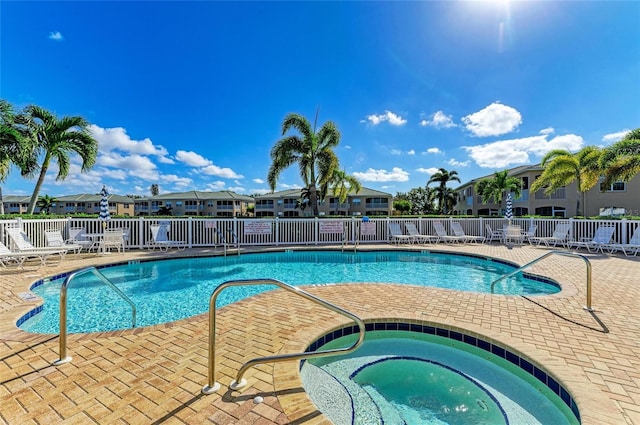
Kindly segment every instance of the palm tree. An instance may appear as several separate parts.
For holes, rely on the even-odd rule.
[[[32,105],[25,109],[26,125],[29,131],[29,141],[35,152],[39,154],[44,153],[44,157],[40,166],[40,172],[29,205],[27,213],[33,214],[40,189],[52,160],[57,161],[59,169],[56,180],[63,180],[68,176],[70,169],[70,153],[75,151],[82,159],[81,171],[86,172],[95,164],[98,150],[98,143],[90,134],[88,130],[89,123],[84,118],[77,116],[64,117],[60,119],[48,111],[38,106]]]
[[[307,119],[299,114],[291,113],[284,118],[282,125],[282,133],[283,137],[291,128],[297,130],[301,135],[289,135],[276,142],[271,151],[272,163],[269,170],[267,178],[271,191],[274,191],[280,173],[295,163],[299,166],[301,176],[310,193],[310,204],[314,215],[318,216],[318,189],[327,184],[333,175],[334,170],[338,168],[338,159],[333,150],[340,142],[340,133],[333,122],[327,121],[316,133],[317,114],[313,129]]]
[[[474,188],[475,192],[482,197],[482,201],[485,205],[491,200],[501,205],[503,199],[507,193],[513,192],[516,198],[520,197],[521,189],[521,183],[520,179],[508,175],[508,170],[495,172],[493,177],[485,178],[477,182]]]
[[[637,174],[640,173],[640,128],[631,131],[620,141],[604,149],[600,159],[600,166],[603,171],[605,176],[604,185],[608,187],[613,183],[617,181],[628,181]]]
[[[43,195],[45,196],[40,196],[36,204],[36,206],[40,208],[41,213],[45,214],[49,214],[51,208],[57,201],[57,199],[48,195]]]
[[[541,165],[545,169],[540,177],[533,182],[530,190],[534,192],[544,188],[544,193],[548,195],[558,189],[576,181],[578,194],[576,202],[576,216],[582,216],[581,204],[584,207],[584,200],[585,192],[597,184],[601,173],[600,164],[601,150],[594,146],[588,146],[573,154],[567,150],[557,149],[549,152],[542,158]]]
[[[448,195],[447,187],[447,183],[451,181],[455,181],[460,182],[460,178],[458,176],[458,172],[454,170],[449,171],[441,167],[437,172],[432,175],[427,183],[427,186],[433,182],[437,182],[440,184],[436,189],[437,192],[438,206],[441,214],[447,214],[447,204],[450,203],[446,199]]]
[[[321,188],[321,194],[320,198],[324,200],[328,189],[331,189],[333,196],[338,197],[338,202],[336,206],[336,212],[337,214],[339,205],[345,202],[350,192],[358,193],[362,188],[360,181],[355,177],[346,173],[344,170],[340,170],[336,168],[333,172],[331,178],[324,187]]]
[[[14,113],[12,105],[4,99],[0,99],[0,182],[4,182],[8,176],[12,165],[16,165],[20,168],[23,175],[27,175],[37,168],[37,159],[32,150],[29,150],[29,145],[25,137],[24,126],[20,125],[21,117]],[[0,215],[4,214],[4,208],[2,196],[2,190],[0,186]]]

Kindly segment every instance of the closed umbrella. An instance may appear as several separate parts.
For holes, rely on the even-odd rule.
[[[104,185],[100,193],[101,197],[100,204],[99,221],[103,222],[103,228],[107,227],[106,226],[106,222],[111,220],[109,209],[108,201],[108,197],[109,193]]]
[[[509,223],[513,217],[512,206],[512,197],[511,193],[508,193],[506,201],[506,205],[505,218],[509,220]]]

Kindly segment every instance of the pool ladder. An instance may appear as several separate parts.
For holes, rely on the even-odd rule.
[[[519,273],[525,269],[552,255],[557,255],[581,258],[586,263],[586,305],[584,309],[590,312],[594,311],[591,304],[592,300],[592,270],[590,261],[586,256],[574,252],[566,251],[550,251],[545,254],[535,259],[513,271],[500,277],[491,283],[491,293],[494,293],[494,288],[496,283],[509,278]]]
[[[332,311],[345,316],[354,321],[359,329],[359,336],[357,341],[350,347],[320,351],[277,355],[254,358],[244,363],[238,371],[236,379],[230,383],[231,390],[239,389],[245,386],[247,381],[243,379],[244,372],[255,365],[272,362],[279,362],[336,355],[349,353],[356,350],[364,341],[365,331],[364,322],[357,316],[352,313],[313,295],[301,289],[274,279],[250,279],[248,280],[237,280],[224,282],[214,290],[210,298],[209,309],[209,333],[208,384],[202,388],[202,394],[211,394],[220,389],[221,385],[215,381],[215,347],[216,325],[216,300],[219,294],[226,288],[238,286],[274,285],[286,290],[327,308]]]
[[[55,361],[53,365],[60,365],[71,362],[72,357],[67,356],[67,349],[66,345],[67,337],[67,289],[72,280],[77,277],[84,274],[91,273],[98,277],[100,281],[112,289],[131,306],[132,312],[132,328],[136,327],[136,319],[137,313],[135,305],[129,297],[125,294],[106,277],[94,267],[88,267],[71,273],[67,276],[61,287],[60,294],[60,339],[59,360]]]

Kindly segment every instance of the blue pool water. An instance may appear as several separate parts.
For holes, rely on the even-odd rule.
[[[490,292],[490,282],[515,269],[509,265],[494,261],[459,255],[397,251],[354,252],[320,251],[295,251],[248,254],[238,256],[173,259],[126,264],[100,269],[102,273],[132,299],[137,308],[137,327],[170,322],[207,312],[210,295],[217,286],[228,280],[273,278],[292,285],[365,282],[406,284],[454,289],[461,291]],[[78,333],[124,329],[131,327],[131,311],[129,305],[115,295],[113,291],[89,273],[74,279],[68,290],[68,333]],[[37,333],[59,333],[59,305],[60,287],[65,279],[59,278],[35,287],[31,291],[44,299],[43,310],[19,326],[26,331]],[[494,288],[497,294],[532,295],[560,292],[558,285],[519,276],[502,281]],[[219,307],[267,290],[274,289],[273,285],[272,286],[233,287],[222,292],[218,299]]]
[[[547,386],[509,361],[465,343],[434,335],[403,331],[369,331],[362,346],[351,354],[306,360],[301,367],[301,375],[306,392],[317,407],[336,425],[416,424],[429,425],[488,424],[493,425],[518,424],[537,425],[550,424],[559,425],[580,423],[578,419],[564,401]],[[336,339],[320,347],[319,350],[347,347],[356,340],[355,334]]]

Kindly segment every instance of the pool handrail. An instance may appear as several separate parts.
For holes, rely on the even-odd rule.
[[[68,286],[74,278],[87,273],[92,273],[102,282],[112,289],[132,307],[132,328],[136,328],[137,310],[135,305],[132,300],[95,267],[91,266],[70,273],[65,279],[61,287],[60,294],[60,340],[59,359],[52,364],[55,366],[71,362],[72,357],[67,356],[67,295]]]
[[[242,365],[237,374],[236,380],[231,382],[230,386],[231,390],[241,389],[247,382],[242,378],[246,370],[256,365],[271,362],[278,362],[310,358],[322,357],[353,352],[363,343],[365,335],[365,324],[359,317],[352,313],[296,287],[290,285],[275,279],[247,279],[227,281],[218,286],[213,292],[210,298],[209,309],[209,335],[208,384],[202,388],[202,394],[211,394],[220,389],[221,385],[215,381],[215,346],[216,324],[216,300],[221,291],[229,287],[259,285],[274,285],[298,295],[308,300],[325,307],[332,311],[345,316],[354,321],[359,329],[359,338],[351,347],[311,352],[295,353],[261,357],[249,360]]]
[[[491,293],[494,293],[494,288],[496,283],[513,276],[534,264],[554,254],[564,256],[576,257],[583,259],[586,265],[586,306],[583,308],[588,311],[593,312],[591,303],[592,299],[592,277],[591,264],[588,258],[584,255],[569,251],[552,250],[529,262],[513,271],[502,276],[495,280],[491,284]]]

